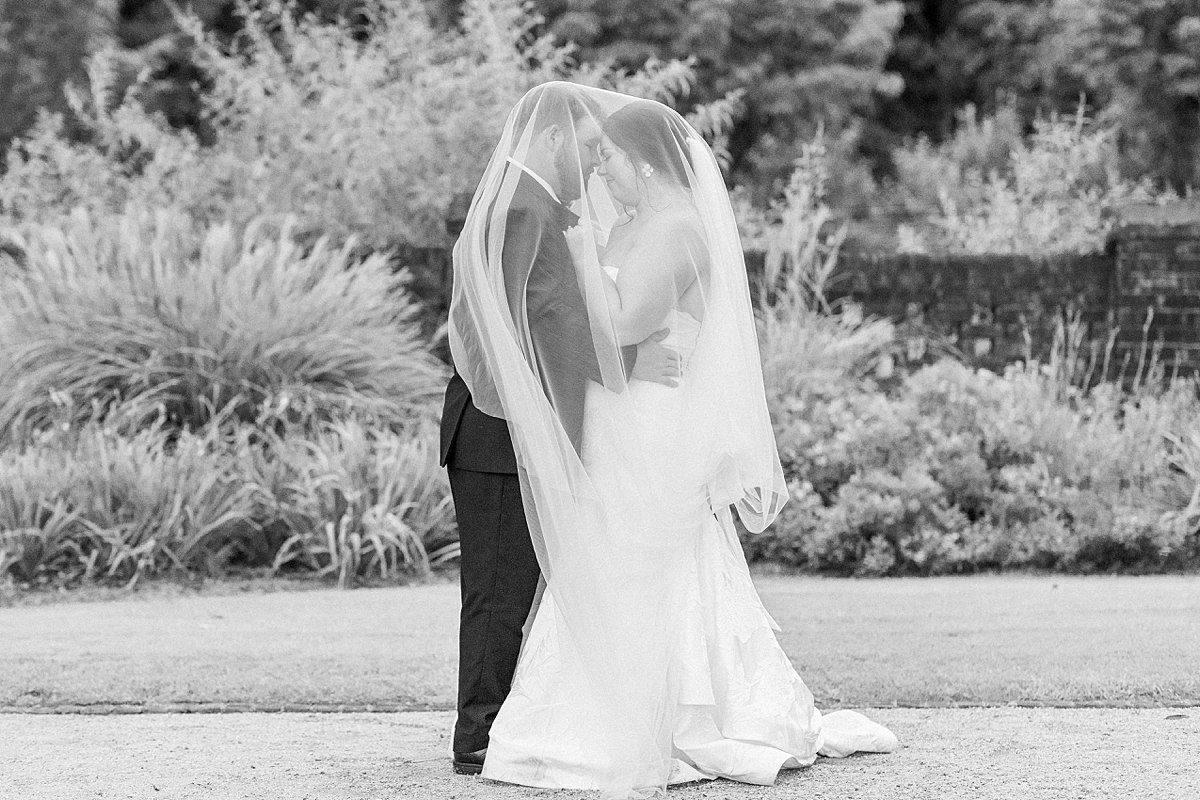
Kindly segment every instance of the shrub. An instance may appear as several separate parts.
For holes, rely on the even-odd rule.
[[[799,160],[783,200],[767,214],[751,215],[743,230],[768,250],[759,296],[758,322],[766,388],[780,455],[792,497],[776,524],[764,534],[742,538],[749,559],[839,574],[937,574],[985,569],[1156,570],[1200,564],[1200,447],[1180,434],[1200,424],[1195,382],[1176,382],[1166,390],[1152,367],[1128,394],[1101,375],[1081,358],[1079,325],[1060,323],[1048,362],[1012,366],[1002,375],[971,369],[949,357],[904,375],[887,370],[897,346],[891,322],[869,319],[826,301],[824,290],[835,270],[843,230],[833,225],[824,198],[828,161],[818,138]],[[983,164],[998,157],[1006,135],[996,124],[971,127],[939,156]],[[1061,149],[1067,161],[1081,154]]]
[[[366,22],[330,21],[311,15],[299,16],[282,0],[263,0],[241,6],[242,30],[232,45],[223,43],[194,16],[180,16],[180,26],[210,86],[202,99],[209,147],[142,109],[140,83],[120,91],[121,57],[110,49],[91,58],[89,92],[69,92],[72,121],[85,134],[74,142],[66,139],[63,117],[49,116],[8,155],[7,172],[0,181],[0,219],[11,224],[55,221],[79,206],[98,216],[120,212],[128,203],[178,209],[203,222],[230,220],[240,227],[253,218],[295,218],[296,236],[307,241],[325,236],[339,244],[354,236],[367,247],[381,249],[398,244],[444,246],[446,210],[455,194],[472,190],[481,175],[509,110],[530,87],[551,79],[571,79],[673,102],[689,92],[695,75],[687,62],[655,62],[630,75],[599,65],[574,65],[571,48],[535,33],[540,21],[518,0],[467,0],[457,27],[437,30],[420,0],[375,0],[365,8]],[[739,107],[737,92],[688,115],[719,146]]]
[[[23,448],[0,451],[0,573],[24,585],[86,581],[135,583],[144,577],[176,573],[218,575],[245,569],[308,571],[318,576],[335,575],[343,587],[362,579],[423,573],[457,555],[447,481],[438,464],[428,421],[398,433],[372,428],[352,417],[325,425],[315,437],[299,432],[273,433],[270,409],[254,424],[211,424],[196,432],[173,430],[162,421],[131,435],[95,422],[48,431]]]
[[[954,135],[942,143],[934,145],[925,135],[893,150],[892,155],[896,176],[894,189],[895,199],[908,214],[924,216],[936,213],[946,201],[961,207],[973,205],[981,200],[979,180],[966,178],[1003,173],[1008,168],[1012,153],[1022,146],[1022,122],[1013,98],[998,106],[994,113],[981,115],[972,103],[956,113]]]
[[[295,241],[289,221],[279,230],[253,224],[240,237],[228,223],[205,230],[179,213],[131,209],[119,218],[99,219],[77,210],[64,231],[50,226],[31,226],[21,243],[28,255],[23,265],[10,262],[0,275],[0,431],[12,442],[56,419],[78,423],[119,411],[135,430],[161,411],[171,425],[201,427],[223,410],[242,420],[254,419],[262,406],[287,408],[289,419],[332,418],[348,409],[377,416],[383,424],[396,424],[425,411],[444,386],[445,369],[430,353],[413,319],[416,309],[403,290],[404,273],[394,274],[380,255],[355,263],[348,246],[336,251],[323,239],[306,251]]]
[[[255,451],[254,476],[270,503],[265,516],[287,536],[273,556],[272,569],[304,567],[321,575],[336,575],[340,586],[346,586],[356,576],[375,574],[384,579],[407,572],[424,572],[458,556],[448,481],[437,460],[436,429],[424,424],[401,438],[348,419],[329,425],[315,436],[291,436],[275,440],[270,447]]]
[[[908,252],[1013,253],[1099,252],[1103,249],[1114,207],[1131,200],[1149,200],[1155,196],[1149,181],[1132,182],[1120,177],[1115,130],[1091,126],[1081,108],[1073,118],[1054,116],[1034,121],[1034,132],[1027,141],[1014,139],[1014,112],[1002,110],[996,117],[975,124],[973,114],[960,119],[960,132],[952,142],[935,149],[923,141],[896,154],[903,195],[911,205],[928,207],[930,195],[936,191],[937,207],[926,225],[901,230],[902,249]],[[995,166],[997,149],[1006,145],[1012,147],[1003,166]],[[966,146],[977,139],[980,148]]]
[[[216,448],[212,432],[170,434],[158,425],[124,437],[109,427],[92,424],[66,434],[54,432],[27,448],[0,452],[0,574],[8,572],[23,582],[110,580],[134,582],[144,575],[171,570],[196,568],[233,547],[237,540],[254,535],[255,487],[241,480],[235,463]]]
[[[205,117],[216,142],[204,149],[190,135],[169,130],[163,121],[144,112],[136,99],[139,85],[116,98],[118,56],[111,50],[92,60],[90,95],[73,94],[71,104],[88,140],[70,145],[63,140],[61,121],[49,120],[12,154],[0,201],[11,220],[53,219],[62,207],[114,211],[129,202],[156,200],[156,205],[176,206],[202,220],[296,215],[299,234],[345,240],[352,232],[372,246],[400,240],[415,244],[442,244],[444,209],[455,192],[468,190],[478,178],[508,108],[530,86],[565,69],[566,50],[545,39],[528,39],[531,20],[512,0],[473,0],[465,4],[461,27],[447,32],[434,30],[422,5],[414,0],[380,0],[372,5],[368,35],[344,21],[330,23],[308,15],[297,20],[286,3],[271,0],[242,7],[243,28],[232,49],[222,44],[193,15],[179,18],[212,87],[204,98]]]
[[[1055,376],[1036,365],[1011,369],[1001,377],[945,360],[915,372],[887,393],[868,380],[802,387],[777,420],[776,434],[789,483],[800,499],[766,535],[745,538],[748,555],[808,569],[845,574],[932,574],[989,569],[1034,568],[1089,572],[1113,570],[1154,571],[1200,564],[1200,517],[1195,444],[1178,432],[1194,430],[1200,417],[1195,384],[1181,382],[1168,389],[1125,395],[1109,383],[1065,397]]]

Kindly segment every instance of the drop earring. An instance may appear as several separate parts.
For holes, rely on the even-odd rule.
[[[641,168],[641,172],[644,178],[649,178],[655,171],[653,166],[647,163],[644,163]]]

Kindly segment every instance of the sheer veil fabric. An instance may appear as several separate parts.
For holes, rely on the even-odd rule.
[[[688,709],[695,682],[688,675],[687,609],[695,603],[697,553],[719,539],[727,556],[736,548],[732,513],[753,533],[772,523],[788,496],[766,405],[756,333],[737,227],[717,162],[702,138],[677,113],[659,103],[555,81],[532,89],[511,112],[475,195],[453,254],[454,282],[448,334],[455,365],[481,411],[507,420],[515,449],[526,515],[551,604],[539,613],[541,643],[552,640],[556,668],[570,677],[570,707],[547,718],[546,742],[574,741],[592,760],[568,778],[516,782],[600,789],[610,796],[650,796],[679,778],[681,709]],[[637,344],[663,329],[685,357],[679,386],[669,387],[631,379]]]
[[[687,382],[688,408],[710,423],[720,415],[725,423],[693,447],[705,459],[714,509],[735,506],[748,530],[759,533],[774,519],[787,497],[766,405],[758,347],[739,235],[720,170],[710,148],[680,115],[659,103],[560,81],[536,86],[513,109],[478,187],[453,254],[454,282],[448,333],[454,361],[480,410],[509,421],[520,460],[536,482],[581,499],[588,496],[586,476],[578,471],[582,412],[580,386],[594,380],[619,393],[626,387],[631,345],[658,329],[673,310],[703,319],[706,357],[698,360]],[[610,187],[621,180],[600,164],[605,125],[617,126],[623,121],[642,142],[645,160],[634,176],[660,214],[633,234],[658,240],[663,252],[685,245],[670,274],[650,269],[630,275],[626,314],[613,315],[601,263],[611,233],[632,226]],[[582,263],[567,258],[557,237],[576,225],[585,239]],[[528,513],[542,521],[552,515],[537,507]],[[539,526],[539,545],[555,535]],[[530,165],[550,159],[548,170]]]

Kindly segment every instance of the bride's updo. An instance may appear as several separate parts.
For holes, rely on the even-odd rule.
[[[627,104],[609,116],[602,125],[603,132],[618,147],[631,157],[636,164],[648,164],[656,173],[685,189],[690,185],[689,175],[692,169],[686,131],[677,119],[674,112],[658,103],[638,99]]]

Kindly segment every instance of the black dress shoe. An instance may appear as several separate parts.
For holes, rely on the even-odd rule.
[[[487,747],[479,750],[471,752],[454,752],[453,757],[453,766],[455,774],[472,775],[476,775],[481,773],[485,757],[487,752]]]

